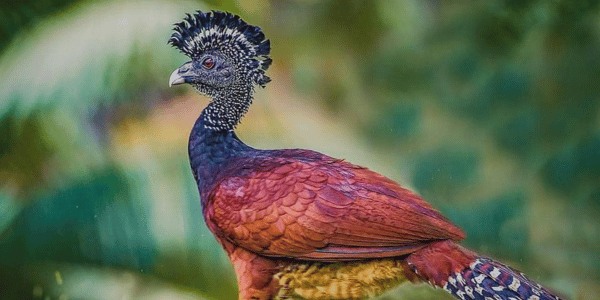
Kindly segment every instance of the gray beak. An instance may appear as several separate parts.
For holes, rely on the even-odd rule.
[[[179,73],[179,69],[177,69],[171,73],[169,80],[169,87],[174,86],[172,85],[177,85],[185,83],[185,79]]]
[[[177,85],[185,83],[189,83],[190,81],[194,76],[193,68],[192,66],[192,62],[187,62],[180,67],[171,73],[169,80],[169,86]]]

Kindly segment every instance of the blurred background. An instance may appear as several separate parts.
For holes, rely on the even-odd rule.
[[[466,246],[509,263],[570,299],[596,299],[600,291],[600,5],[596,0],[508,0],[453,3],[433,0],[381,1],[185,1],[151,0],[147,1],[3,0],[0,4],[0,299],[235,299],[237,294],[233,272],[225,255],[203,223],[197,191],[187,161],[187,139],[191,126],[207,101],[188,86],[168,87],[168,75],[187,58],[166,44],[173,24],[195,9],[228,10],[261,27],[271,41],[274,64],[268,73],[274,81],[257,92],[254,105],[237,132],[250,145],[265,148],[310,148],[363,165],[415,189],[467,232]],[[444,292],[421,285],[403,285],[380,299],[451,299]]]

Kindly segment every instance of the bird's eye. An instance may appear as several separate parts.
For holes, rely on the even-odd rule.
[[[202,65],[205,69],[209,70],[213,68],[215,65],[215,63],[213,59],[209,57],[202,61]]]

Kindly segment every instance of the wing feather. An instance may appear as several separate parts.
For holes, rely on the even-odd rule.
[[[302,160],[291,157],[267,158],[263,160],[236,164],[260,166],[254,170],[241,172],[232,167],[231,172],[213,190],[209,197],[209,222],[213,222],[215,233],[236,245],[267,256],[333,261],[405,255],[423,247],[433,241],[448,239],[458,240],[464,238],[463,232],[452,224],[420,197],[385,177],[367,169],[323,156],[324,159]]]

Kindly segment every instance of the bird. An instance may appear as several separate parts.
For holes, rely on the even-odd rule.
[[[261,150],[247,145],[235,134],[235,129],[251,105],[256,87],[264,88],[272,80],[265,74],[272,62],[270,55],[271,44],[259,26],[250,25],[233,13],[214,11],[187,13],[181,22],[175,23],[168,43],[191,59],[171,73],[168,85],[188,84],[210,99],[194,124],[189,137],[188,151],[192,173],[197,183],[203,215],[207,226],[228,255],[236,275],[240,299],[362,299],[374,297],[406,282],[424,282],[445,290],[458,299],[561,299],[555,294],[511,267],[461,246],[459,242],[465,238],[465,233],[446,218],[420,196],[390,179],[367,168],[311,150],[295,149]]]

